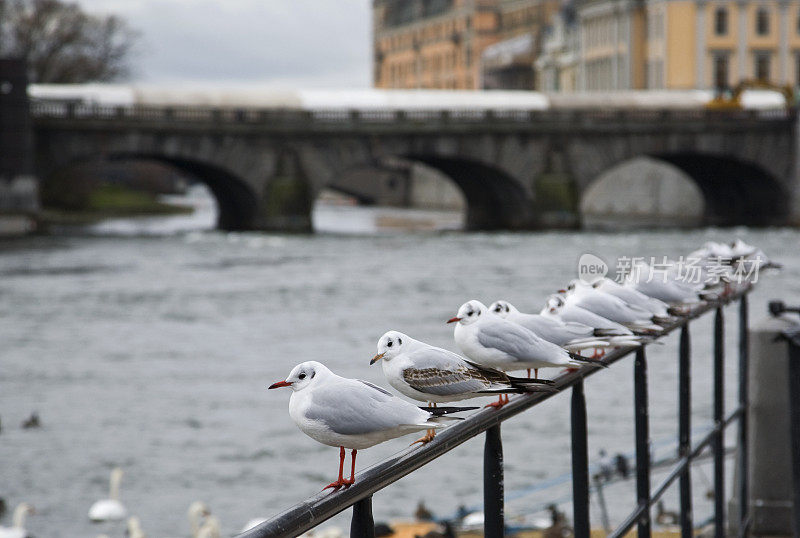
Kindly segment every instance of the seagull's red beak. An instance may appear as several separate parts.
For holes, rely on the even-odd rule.
[[[562,289],[558,290],[558,293],[561,294],[565,294],[566,292],[566,290],[565,289]]]
[[[457,317],[453,317],[447,321],[448,324],[451,323],[457,322],[461,320],[463,318]]]
[[[268,389],[272,389],[290,386],[293,384],[290,382],[284,381],[280,381],[275,383],[274,383],[268,387]]]

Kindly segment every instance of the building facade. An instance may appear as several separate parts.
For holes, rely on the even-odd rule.
[[[630,89],[719,89],[732,87],[744,80],[758,80],[774,84],[800,86],[800,0],[589,0],[580,4],[577,9],[580,36],[579,43],[579,89],[608,91]]]
[[[578,81],[577,77],[578,69],[579,33],[575,10],[573,3],[567,3],[552,18],[550,23],[545,30],[540,54],[535,61],[537,85],[535,89],[546,92],[571,91],[577,90]]]
[[[551,15],[557,11],[560,0],[373,0],[373,84],[377,88],[477,89],[484,88],[534,89],[534,62],[541,39],[542,29]]]
[[[498,19],[496,1],[482,0],[373,0],[373,62],[374,66],[373,81],[375,87],[405,89],[422,88],[445,89],[475,89],[480,87],[480,55],[485,48],[497,40]]]

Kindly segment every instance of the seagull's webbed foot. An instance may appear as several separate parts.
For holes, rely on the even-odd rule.
[[[342,479],[331,483],[323,488],[322,492],[330,488],[335,492],[340,488],[343,487],[347,488],[353,483],[346,479]]]
[[[412,446],[418,443],[424,445],[432,441],[435,437],[435,429],[428,429],[426,435],[417,440],[413,442],[410,446]]]
[[[501,394],[498,399],[498,401],[488,404],[484,407],[491,407],[497,409],[499,409],[509,402],[509,396],[506,394]]]

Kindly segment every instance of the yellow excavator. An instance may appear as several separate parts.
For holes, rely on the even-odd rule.
[[[743,80],[734,87],[730,93],[724,92],[718,93],[715,98],[710,101],[706,104],[706,109],[713,110],[739,110],[743,108],[742,101],[742,96],[745,91],[751,89],[757,89],[772,90],[783,94],[786,108],[792,108],[795,104],[795,96],[793,87],[790,85],[778,85],[766,81],[756,80]]]

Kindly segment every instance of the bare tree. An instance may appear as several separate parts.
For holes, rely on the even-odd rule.
[[[95,16],[83,12],[78,5],[57,0],[0,0],[0,54],[25,57],[29,68],[29,78],[32,83],[79,83],[93,81],[110,81],[125,77],[129,73],[128,56],[138,36],[122,19],[114,16]]]

